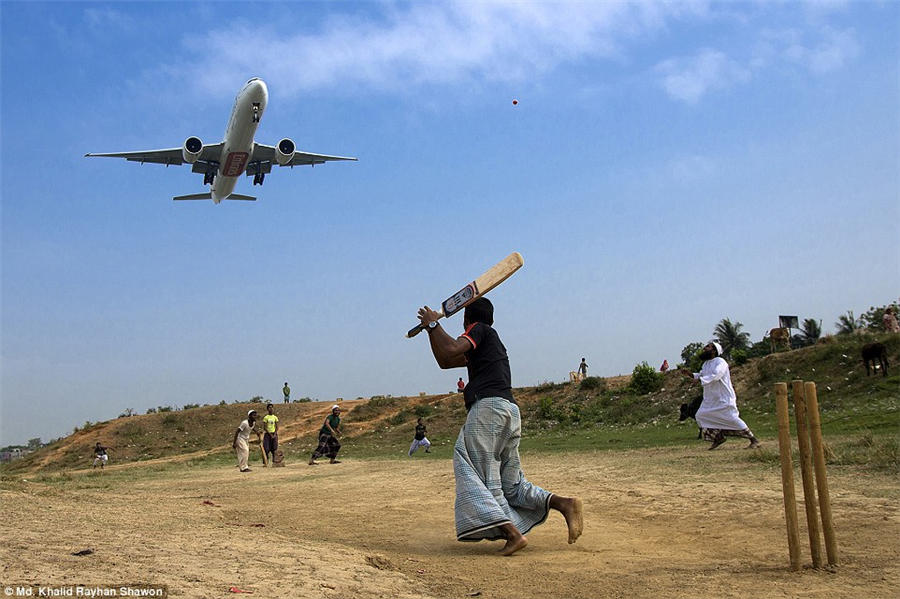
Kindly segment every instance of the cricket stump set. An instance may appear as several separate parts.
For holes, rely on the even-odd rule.
[[[792,387],[800,465],[813,567],[817,569],[824,567],[821,549],[817,508],[820,512],[828,564],[835,567],[838,563],[837,548],[833,525],[816,388],[815,383],[793,380]],[[800,544],[792,456],[787,383],[775,383],[775,389],[781,471],[791,571],[801,570]]]

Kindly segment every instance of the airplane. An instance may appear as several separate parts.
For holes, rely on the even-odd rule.
[[[268,101],[268,89],[263,79],[254,77],[247,82],[237,95],[227,127],[223,142],[205,146],[198,137],[192,136],[187,138],[181,148],[111,153],[87,153],[85,157],[117,157],[136,162],[171,165],[192,164],[192,172],[204,174],[204,185],[210,185],[210,192],[177,196],[173,200],[199,200],[212,199],[216,205],[223,200],[241,200],[256,201],[256,197],[232,193],[242,172],[254,177],[252,185],[262,185],[266,174],[270,173],[274,163],[284,167],[321,164],[327,161],[349,160],[356,161],[355,157],[333,156],[297,151],[294,142],[288,138],[281,139],[276,146],[258,144],[253,140]]]

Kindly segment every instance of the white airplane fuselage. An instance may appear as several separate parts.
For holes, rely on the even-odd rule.
[[[255,78],[248,81],[237,95],[224,137],[221,159],[216,175],[210,186],[210,191],[213,201],[217,204],[228,197],[233,191],[239,178],[246,170],[253,148],[255,135],[268,100],[267,85],[260,79]]]

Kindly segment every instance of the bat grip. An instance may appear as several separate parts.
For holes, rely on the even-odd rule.
[[[422,324],[420,323],[408,331],[406,335],[407,338],[411,338],[414,337],[421,332],[424,328]]]

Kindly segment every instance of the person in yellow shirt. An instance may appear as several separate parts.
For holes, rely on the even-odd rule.
[[[278,418],[274,413],[274,407],[272,403],[267,403],[267,414],[262,418],[264,426],[263,449],[267,457],[271,453],[273,460],[278,446]]]

